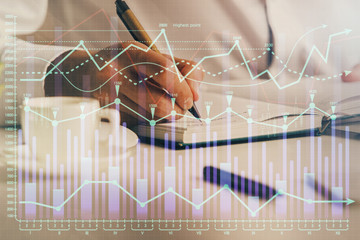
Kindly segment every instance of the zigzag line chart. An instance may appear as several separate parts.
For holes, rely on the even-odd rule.
[[[28,201],[20,201],[19,204],[31,204],[47,208],[55,209],[56,211],[60,211],[64,206],[68,202],[85,186],[91,184],[101,184],[103,183],[108,184],[112,184],[120,189],[132,199],[136,202],[142,207],[146,207],[145,206],[166,194],[173,194],[186,202],[191,205],[198,209],[212,199],[218,195],[223,191],[228,190],[236,199],[236,200],[246,208],[248,212],[252,214],[253,216],[276,198],[283,195],[303,201],[309,204],[332,203],[342,203],[348,205],[354,203],[355,201],[350,199],[342,200],[319,200],[305,199],[301,197],[285,192],[280,189],[268,200],[262,205],[258,208],[254,210],[249,207],[244,201],[240,199],[236,192],[230,189],[228,185],[225,185],[212,195],[201,203],[197,204],[186,198],[171,188],[161,193],[146,201],[142,201],[137,198],[120,185],[115,181],[91,181],[85,180],[81,186],[77,189],[63,202],[59,206],[54,206],[36,202]]]
[[[328,61],[331,44],[333,38],[342,35],[347,35],[353,30],[349,29],[345,29],[344,31],[329,35],[327,47],[324,55],[315,44],[311,49],[301,70],[297,71],[291,70],[290,72],[300,75],[299,76],[296,81],[281,86],[278,82],[276,78],[287,68],[287,64],[290,60],[295,49],[299,41],[306,35],[312,32],[326,27],[326,25],[322,25],[304,34],[295,44],[289,56],[282,69],[276,74],[272,73],[267,69],[255,75],[252,72],[249,65],[249,60],[245,56],[238,40],[236,40],[230,50],[226,53],[208,56],[203,57],[186,75],[182,76],[180,72],[175,68],[175,72],[180,82],[188,78],[189,75],[194,71],[200,69],[200,66],[205,60],[229,56],[234,51],[238,50],[243,60],[243,62],[249,74],[251,80],[255,80],[266,74],[268,74],[270,78],[267,82],[271,81],[281,90],[299,83],[303,77],[311,77],[305,74],[305,71],[314,53],[317,53],[326,64]],[[79,49],[83,49],[88,55],[90,59],[99,71],[101,71],[110,64],[120,56],[132,48],[145,52],[148,52],[155,43],[163,36],[164,38],[173,63],[173,67],[178,64],[175,60],[169,41],[164,29],[162,29],[160,34],[159,34],[148,48],[144,49],[133,44],[130,44],[111,59],[101,66],[97,63],[93,55],[92,56],[87,47],[85,46],[84,41],[80,41],[78,45],[72,50],[48,72],[42,78],[34,79],[23,78],[19,81],[42,81],[49,75],[58,69],[58,66],[68,58],[74,52]],[[121,71],[122,71],[130,66],[128,66],[120,70],[116,69],[117,73],[118,74],[122,75]],[[104,85],[102,85],[94,89],[87,91],[96,91]],[[61,74],[71,83],[71,82],[62,72]],[[345,74],[349,74],[351,72],[346,70]],[[105,85],[113,76],[104,83]],[[27,58],[37,58],[35,57],[24,57]],[[165,70],[170,70],[169,68],[165,68]],[[77,66],[78,69],[81,66]],[[340,74],[336,76],[342,75]]]
[[[128,109],[133,112],[140,117],[147,121],[151,126],[155,126],[159,122],[163,120],[172,116],[180,116],[192,119],[199,119],[209,125],[212,121],[224,115],[231,113],[235,115],[241,119],[248,122],[250,124],[254,124],[278,128],[282,129],[286,131],[289,126],[293,124],[304,115],[308,113],[313,114],[312,112],[316,110],[325,116],[330,118],[332,120],[336,120],[336,115],[334,105],[331,109],[334,113],[329,113],[317,107],[313,101],[309,104],[308,108],[304,109],[303,112],[299,113],[293,120],[287,123],[286,122],[287,115],[284,115],[284,124],[280,126],[279,125],[271,124],[265,122],[259,121],[254,120],[251,116],[246,117],[239,113],[235,111],[230,107],[231,99],[231,95],[227,95],[227,99],[229,106],[226,110],[214,116],[205,118],[195,118],[194,116],[186,115],[178,113],[174,110],[169,114],[163,117],[156,120],[147,118],[125,104],[117,97],[113,102],[99,108],[91,112],[82,114],[71,118],[59,120],[49,118],[31,109],[31,107],[26,105],[28,101],[28,98],[25,99],[25,103],[24,112],[30,112],[34,114],[51,122],[53,126],[57,126],[59,124],[76,119],[84,118],[89,115],[94,114],[100,110],[114,105],[120,105]],[[151,109],[152,116],[154,119],[155,108]],[[117,94],[120,88],[116,88]],[[172,97],[172,102],[176,101]],[[209,110],[207,110],[208,114],[209,116]],[[313,95],[311,97],[313,100]]]

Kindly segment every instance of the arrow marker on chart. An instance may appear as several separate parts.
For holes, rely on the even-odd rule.
[[[120,85],[115,85],[116,94],[118,97]]]
[[[174,110],[175,102],[175,98],[171,98],[172,107]]]
[[[286,124],[288,116],[289,115],[285,115],[283,116],[284,122]]]
[[[345,29],[345,34],[348,35],[351,31],[352,33],[352,29]]]
[[[152,119],[154,119],[154,115],[155,109],[154,107],[151,107],[151,111]]]
[[[335,113],[336,105],[332,105],[334,106],[331,106],[332,113]]]
[[[315,94],[310,94],[311,103],[312,101],[313,103],[314,99]]]
[[[345,76],[347,76],[353,71],[344,71]]]
[[[228,106],[230,106],[231,105],[232,95],[227,95],[226,98],[227,98]]]
[[[347,205],[354,203],[355,201],[348,198],[347,199]]]
[[[210,105],[206,105],[207,116],[209,117],[210,112],[210,108],[211,106]]]
[[[355,201],[348,198],[345,200],[310,200],[312,199],[308,200],[307,199],[308,203],[346,203],[346,205],[349,205],[355,202]]]

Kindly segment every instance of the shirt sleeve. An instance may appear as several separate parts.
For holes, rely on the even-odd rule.
[[[24,79],[42,79],[47,68],[52,60],[53,60],[62,53],[70,49],[69,47],[63,47],[47,45],[40,45],[18,39],[12,40],[13,44],[9,46],[5,44],[8,39],[9,34],[3,29],[6,29],[6,20],[5,15],[16,15],[16,34],[30,34],[35,32],[42,24],[45,18],[47,10],[47,0],[19,0],[17,1],[3,0],[0,10],[0,63],[4,66],[0,68],[0,102],[2,107],[0,109],[0,126],[8,125],[5,115],[6,106],[9,105],[7,101],[12,97],[15,102],[15,107],[21,105],[25,94],[31,97],[37,97],[44,96],[43,87],[43,81],[24,81]],[[13,61],[16,65],[15,69],[16,73],[16,95],[10,94],[6,88],[5,75],[6,65],[8,57],[12,57]],[[14,46],[16,46],[15,54],[10,50],[14,50]],[[19,114],[17,114],[17,123],[19,123]]]

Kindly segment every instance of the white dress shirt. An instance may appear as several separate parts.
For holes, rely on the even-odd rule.
[[[296,0],[292,1],[282,0],[184,0],[180,1],[158,0],[127,0],[128,4],[153,39],[160,33],[159,29],[164,28],[174,54],[179,57],[200,61],[205,56],[228,53],[237,39],[254,75],[268,69],[274,76],[281,71],[276,82],[282,87],[296,80],[304,65],[308,64],[304,74],[311,76],[333,76],[351,68],[360,62],[360,46],[358,39],[360,28],[358,27],[360,2],[355,0],[334,1],[322,0]],[[6,56],[4,42],[5,14],[13,14],[17,16],[17,78],[36,78],[44,72],[50,61],[63,52],[76,46],[80,40],[84,40],[87,47],[93,50],[99,50],[113,42],[132,39],[126,30],[116,14],[114,0],[108,0],[25,0],[2,0],[0,12],[0,58],[2,62]],[[239,51],[235,49],[228,58],[216,58],[204,61],[203,65],[208,73],[205,82],[231,84],[233,82],[245,85],[265,80],[252,80],[247,69],[243,66],[231,71],[223,71],[245,62]],[[33,96],[43,96],[42,82],[18,82],[17,102],[21,103],[24,93],[29,93]],[[311,50],[315,45],[325,57],[330,34],[342,33],[346,29],[353,29],[349,35],[343,34],[330,38],[331,44],[328,58],[324,61],[316,51],[308,62],[308,58]],[[291,87],[279,94],[277,85],[272,82],[264,84],[271,96],[272,92],[277,99],[281,95],[287,95],[300,91],[295,87]],[[246,87],[232,88],[235,93],[251,97],[255,94]],[[208,91],[226,91],[228,87],[215,87],[210,84],[203,84],[202,89]],[[163,53],[169,53],[163,37],[156,44]],[[324,89],[325,100],[333,97],[336,91]],[[305,79],[296,86],[307,87],[308,83]],[[0,114],[0,126],[4,123],[4,114]],[[267,51],[270,40],[274,46],[271,51]],[[328,84],[341,81],[336,78],[330,80]],[[4,101],[5,97],[2,93],[0,101]],[[30,56],[38,57],[31,59],[23,59]],[[269,67],[269,53],[272,59]],[[324,88],[319,87],[319,93]],[[257,98],[261,98],[256,92]],[[54,39],[58,40],[51,44]]]

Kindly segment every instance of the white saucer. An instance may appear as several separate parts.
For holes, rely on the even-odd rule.
[[[119,135],[121,140],[119,144],[116,146],[123,147],[124,145],[123,140],[122,142],[124,132],[125,132],[126,138],[126,147],[127,149],[136,146],[139,140],[137,135],[131,130],[125,127],[121,126],[119,128]],[[109,128],[112,126],[103,122],[102,123],[102,127],[104,131],[103,132],[110,132]],[[105,138],[109,137],[107,136],[103,136],[105,135],[101,134],[102,132],[100,132],[100,139]],[[115,146],[115,143],[112,144]]]
[[[132,131],[120,125],[119,130],[120,141],[117,145],[114,140],[112,146],[119,148],[120,153],[118,157],[116,157],[116,151],[112,150],[112,158],[114,162],[116,158],[121,161],[128,158],[136,153],[136,146],[139,142],[137,135]],[[108,167],[109,151],[108,152],[109,146],[108,141],[99,141],[99,171],[107,171]],[[46,162],[42,160],[36,160],[36,169],[38,173],[41,167],[45,172],[46,167]],[[17,145],[16,148],[17,153],[21,152],[24,160],[25,151],[29,146],[24,144],[25,145]],[[125,133],[126,139],[126,154],[123,153],[124,148],[124,144],[123,137]],[[66,161],[62,162],[58,161],[58,165],[63,164],[66,168]],[[108,138],[108,136],[103,136],[100,131],[100,139]],[[29,165],[32,166],[31,153],[29,153],[30,161]],[[3,153],[10,153],[9,150],[4,149]],[[110,124],[105,124],[109,126],[103,126],[106,127],[110,127]],[[105,133],[109,131],[101,131]],[[63,174],[66,175],[66,170]],[[23,168],[24,166],[24,161],[23,162]],[[18,159],[15,160],[18,161]],[[0,164],[1,166],[1,161]]]

